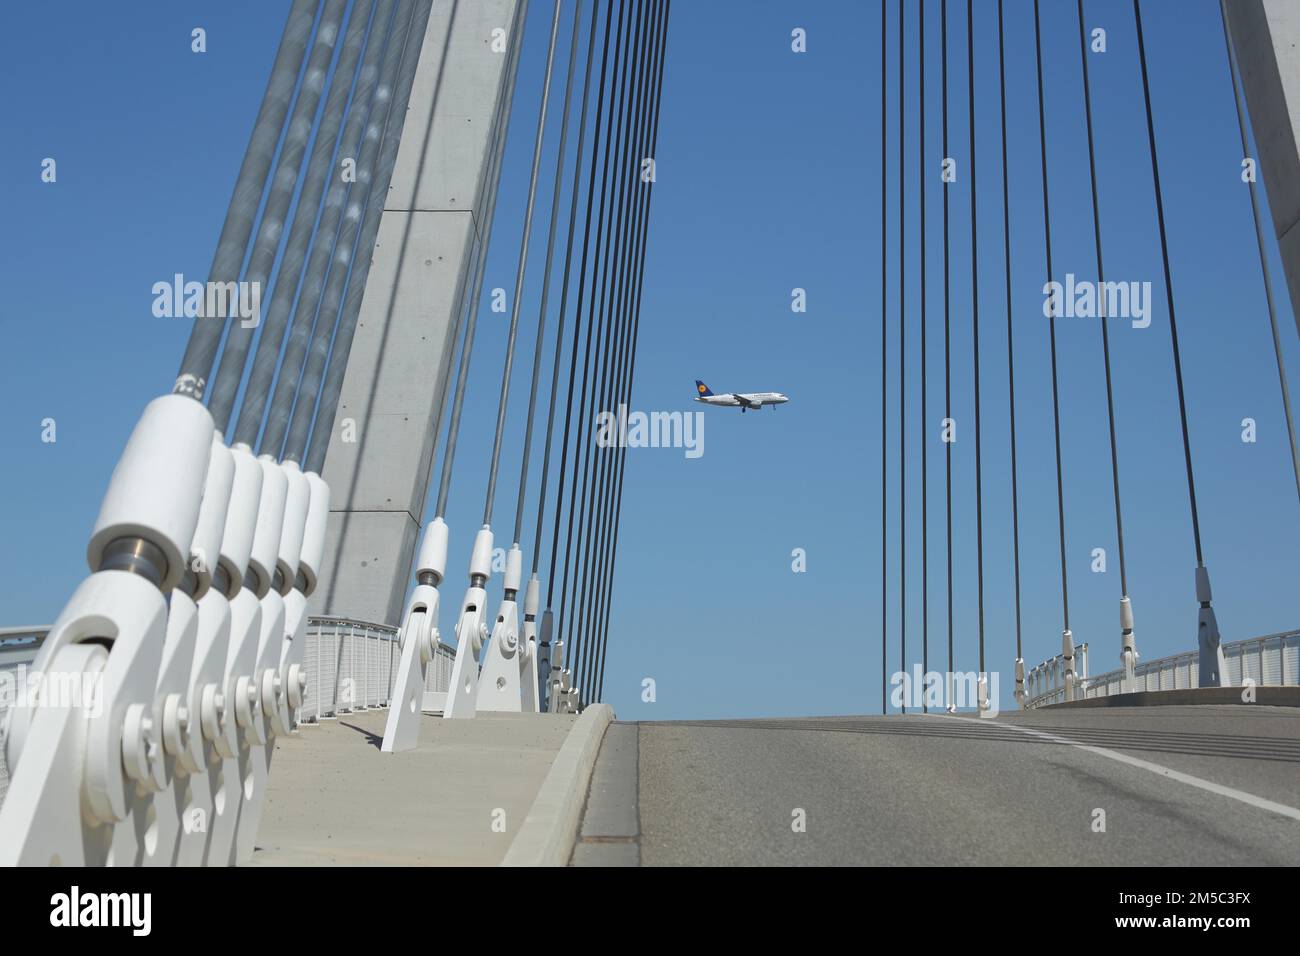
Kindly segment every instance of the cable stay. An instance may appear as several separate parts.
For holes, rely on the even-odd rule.
[[[486,644],[485,659],[496,660],[504,656],[502,647],[518,643],[516,596],[522,582],[522,555],[516,545],[507,554],[503,600],[495,627],[488,629],[486,584],[491,574],[493,543],[491,520],[502,447],[529,245],[562,5],[561,0],[555,0],[533,151],[519,255],[484,509],[483,525],[476,534],[469,564],[469,582],[456,623],[456,651],[443,717],[453,719],[474,717],[480,702],[479,652]],[[510,683],[505,673],[515,674],[514,692],[519,693],[517,667],[510,652],[511,667],[482,684],[485,708],[506,705]],[[507,682],[503,686],[497,682],[498,677]]]
[[[1220,686],[1225,668],[1216,616],[1212,607],[1212,595],[1208,570],[1204,563],[1183,377],[1162,192],[1141,11],[1138,0],[1133,0],[1144,105],[1167,305],[1182,439],[1193,537],[1197,565],[1195,575],[1198,608],[1199,682],[1201,687]]]
[[[1133,617],[1127,582],[1127,569],[1121,495],[1115,407],[1105,297],[1099,294],[1100,320],[1107,405],[1114,510],[1120,570],[1121,596],[1120,608],[1121,636],[1120,660],[1124,671],[1124,684],[1127,689],[1133,689],[1138,656],[1134,632]],[[1088,41],[1084,18],[1082,0],[1076,0],[1083,82],[1095,251],[1098,275],[1097,289],[1105,289],[1101,231],[1088,57]]]
[[[1009,181],[1007,138],[1005,39],[1003,0],[998,0],[1000,122],[1002,170],[1005,295],[1007,310],[1007,353],[1010,439],[1010,469],[1012,500],[1012,534],[1016,646],[1015,671],[1015,700],[1023,707],[1026,699],[1024,662],[1022,642],[1019,511],[1014,347],[1013,340]]]

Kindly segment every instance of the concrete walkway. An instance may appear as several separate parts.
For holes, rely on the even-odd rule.
[[[279,740],[271,767],[270,790],[252,865],[498,865],[522,824],[555,757],[577,717],[571,715],[481,714],[472,720],[449,720],[425,715],[417,751],[385,755],[379,749],[388,710],[374,710],[302,727],[293,737]]]

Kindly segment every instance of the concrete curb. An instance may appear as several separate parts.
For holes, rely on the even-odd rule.
[[[521,827],[500,865],[521,867],[564,866],[568,863],[578,832],[584,800],[605,731],[614,718],[614,712],[608,704],[597,704],[589,707],[579,716],[560,749]]]

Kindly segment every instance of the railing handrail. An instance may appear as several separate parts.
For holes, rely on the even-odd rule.
[[[1164,657],[1138,662],[1135,666],[1135,674],[1143,674],[1181,660],[1199,659],[1199,651],[1184,651]],[[1220,646],[1225,654],[1233,650],[1253,644],[1262,643],[1272,640],[1300,637],[1300,628],[1286,631],[1224,643]],[[1101,683],[1122,678],[1124,669],[1120,668],[1090,678],[1090,683]]]
[[[343,625],[365,629],[386,635],[388,639],[395,639],[400,629],[394,626],[329,615],[312,616],[308,619],[309,624],[319,626],[323,624],[336,625]]]
[[[29,649],[35,651],[41,646],[52,625],[41,625],[28,627],[8,627],[0,628],[0,650]],[[308,617],[308,626],[344,626],[366,630],[376,634],[382,640],[393,641],[398,639],[400,629],[393,626],[332,615],[313,616]],[[454,655],[455,648],[439,640],[437,653]]]
[[[1056,663],[1064,660],[1064,654],[1058,654],[1053,657],[1047,659],[1030,669],[1032,670]],[[1081,642],[1075,646],[1075,654],[1078,655],[1079,651],[1087,651],[1089,646],[1087,642]]]
[[[41,626],[21,627],[12,627],[0,628],[0,644],[11,643],[32,643],[41,644],[51,628],[50,624]],[[16,638],[28,638],[28,641],[17,641]]]
[[[1151,674],[1177,669],[1181,665],[1189,665],[1199,662],[1199,650],[1190,650],[1135,663],[1134,678],[1144,678]],[[1280,641],[1285,648],[1287,642],[1300,639],[1300,629],[1293,629],[1259,636],[1241,639],[1221,644],[1221,649],[1225,657],[1232,658],[1251,646],[1262,646],[1273,641]],[[1084,683],[1085,689],[1103,687],[1123,680],[1124,674],[1123,669],[1119,668],[1087,679]],[[1027,710],[1064,695],[1064,687],[1053,687],[1027,700],[1025,704]],[[1060,659],[1059,655],[1037,666],[1045,667]],[[1283,672],[1282,679],[1285,685],[1286,676]]]

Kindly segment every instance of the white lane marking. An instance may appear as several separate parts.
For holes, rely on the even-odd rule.
[[[1146,770],[1159,776],[1170,779],[1299,821],[1300,809],[1272,801],[1255,795],[1165,767],[1158,764],[1105,748],[1082,744],[1064,737],[1035,729],[1004,723],[991,723],[990,725],[1023,733],[1065,744],[1135,767]]]

